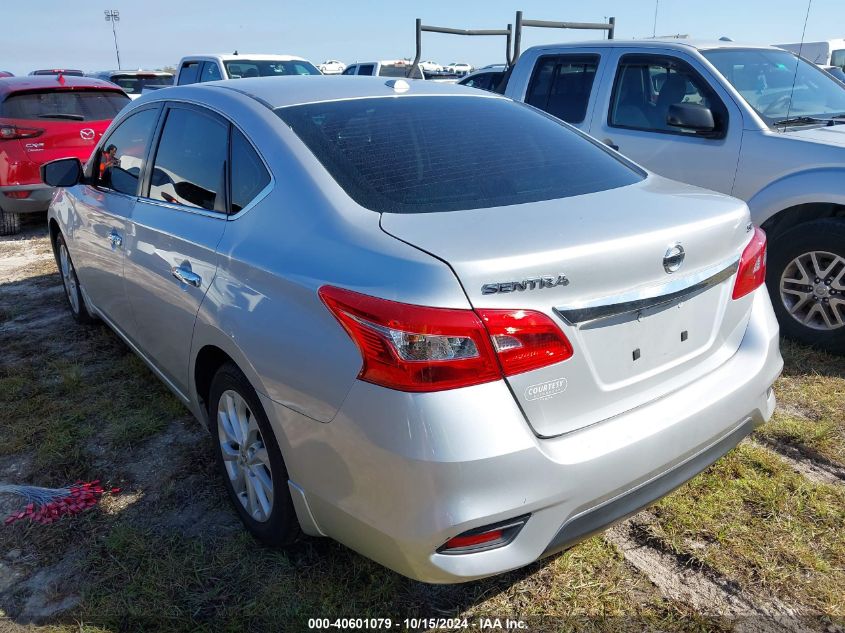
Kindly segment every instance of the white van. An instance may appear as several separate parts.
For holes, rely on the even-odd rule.
[[[775,46],[792,52],[800,55],[805,59],[821,66],[837,66],[845,69],[845,39],[840,38],[817,42],[810,42],[787,44],[776,44]]]

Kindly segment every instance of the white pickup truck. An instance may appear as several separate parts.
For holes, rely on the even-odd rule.
[[[732,42],[695,42],[684,40],[603,41],[541,46],[524,51],[507,79],[506,96],[531,104],[569,123],[658,174],[741,198],[749,205],[753,219],[769,236],[767,284],[784,335],[837,353],[845,353],[845,86],[822,70],[788,52],[773,47],[740,45]]]

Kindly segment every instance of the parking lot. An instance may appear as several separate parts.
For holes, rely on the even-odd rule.
[[[845,360],[783,341],[784,373],[774,387],[780,404],[772,420],[725,458],[646,511],[564,553],[503,576],[459,586],[433,586],[408,580],[327,539],[307,539],[289,552],[260,547],[242,528],[219,483],[210,441],[190,415],[116,335],[104,326],[80,327],[70,317],[42,216],[33,216],[19,236],[0,238],[0,407],[3,413],[0,479],[54,487],[94,478],[121,489],[120,495],[106,496],[93,511],[46,526],[22,521],[0,529],[0,630],[54,630],[65,631],[205,629],[230,630],[305,630],[310,618],[375,617],[403,623],[405,617],[467,618],[470,626],[480,618],[521,619],[535,630],[585,628],[608,630],[843,630],[845,610]],[[10,503],[0,507],[3,517],[15,508]]]

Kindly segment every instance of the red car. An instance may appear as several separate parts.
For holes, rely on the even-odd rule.
[[[42,164],[58,158],[76,157],[85,162],[114,116],[131,100],[120,88],[108,82],[91,78],[56,76],[29,76],[0,79],[0,236],[19,232],[19,213],[47,211],[54,190],[41,182],[39,170]]]

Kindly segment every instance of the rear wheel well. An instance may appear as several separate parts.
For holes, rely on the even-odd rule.
[[[801,224],[827,218],[840,218],[845,219],[845,205],[830,203],[808,203],[790,207],[779,212],[764,222],[761,227],[766,233],[770,240]]]
[[[195,361],[194,379],[197,395],[203,409],[207,408],[210,392],[212,380],[219,369],[228,362],[235,364],[232,358],[221,349],[212,345],[207,345],[200,350]]]

